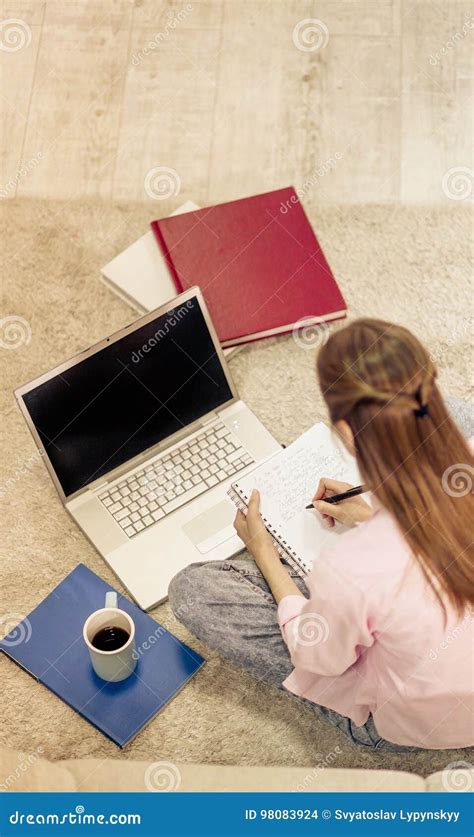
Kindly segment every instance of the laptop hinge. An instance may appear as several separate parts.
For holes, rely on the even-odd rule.
[[[89,490],[96,494],[101,493],[108,484],[108,480],[105,480],[98,485],[97,485],[92,488],[89,488]]]
[[[219,418],[218,414],[214,411],[211,415],[207,417],[205,421],[202,422],[202,426],[206,426],[209,424],[213,423]]]

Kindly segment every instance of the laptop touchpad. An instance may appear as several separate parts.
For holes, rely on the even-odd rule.
[[[233,521],[235,517],[236,510],[233,504],[228,500],[224,500],[211,507],[194,518],[183,526],[183,530],[200,552],[204,554],[210,551],[223,542],[236,535],[233,525]]]

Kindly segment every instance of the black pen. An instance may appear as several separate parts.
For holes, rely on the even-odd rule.
[[[324,498],[320,498],[322,501],[331,504],[351,498],[359,495],[369,490],[367,485],[363,484],[352,488],[344,492]],[[304,508],[308,510],[314,509],[314,505],[311,503]]]

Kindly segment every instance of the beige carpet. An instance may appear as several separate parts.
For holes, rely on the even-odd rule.
[[[3,366],[2,432],[4,444],[1,485],[7,484],[1,541],[1,619],[12,612],[24,616],[80,561],[113,583],[113,576],[64,511],[42,463],[27,463],[35,447],[12,397],[12,389],[135,318],[133,312],[98,281],[99,267],[141,234],[157,211],[163,214],[176,207],[162,203],[146,207],[4,201],[0,204],[4,287],[3,315],[21,315],[31,327],[31,341],[14,350],[0,349]],[[175,622],[166,604],[152,614],[207,657],[207,665],[184,691],[123,752],[2,655],[1,660],[3,718],[0,743],[29,752],[39,748],[50,759],[78,757],[158,758],[231,764],[313,764],[326,756],[335,767],[358,766],[411,770],[425,774],[466,756],[466,752],[430,753],[408,756],[364,752],[349,744],[339,732],[288,697],[236,670],[207,650]],[[454,204],[447,210],[382,207],[309,208],[309,213],[347,300],[351,316],[367,314],[403,322],[425,340],[438,360],[442,384],[451,394],[468,397],[471,298],[469,285],[470,223],[466,208]],[[288,443],[324,414],[313,371],[315,347],[301,345],[288,336],[247,347],[231,360],[232,371],[244,399],[282,443]]]

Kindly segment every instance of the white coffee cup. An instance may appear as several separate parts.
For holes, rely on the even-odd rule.
[[[95,611],[87,618],[83,628],[83,637],[89,652],[93,668],[97,675],[105,681],[118,682],[127,678],[133,673],[138,659],[135,650],[135,626],[131,617],[117,606],[117,593],[111,591],[106,594],[105,601],[105,607]],[[101,629],[111,626],[124,629],[130,636],[125,644],[116,650],[108,651],[98,649],[92,644],[92,640]]]

